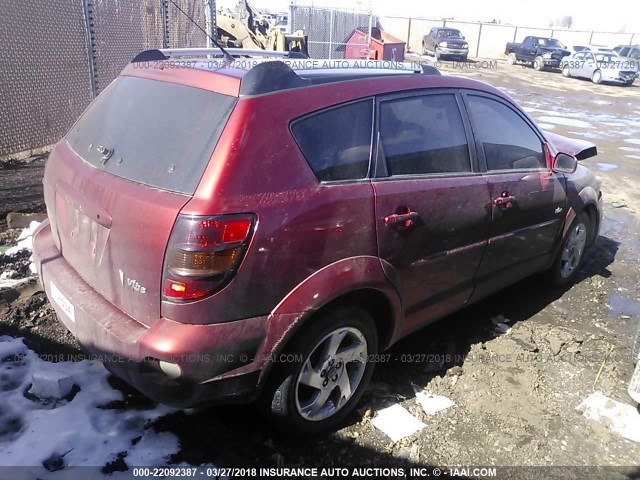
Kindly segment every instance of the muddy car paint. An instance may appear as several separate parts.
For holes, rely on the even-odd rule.
[[[220,400],[248,400],[257,396],[277,355],[316,312],[336,301],[355,301],[371,307],[383,349],[411,331],[469,302],[482,252],[490,247],[489,220],[496,215],[488,185],[480,174],[468,180],[469,191],[442,203],[438,196],[460,183],[452,177],[423,188],[420,181],[410,182],[394,193],[391,182],[372,180],[328,183],[318,182],[288,130],[291,120],[331,105],[405,90],[456,89],[484,92],[510,103],[506,96],[488,85],[460,78],[408,74],[394,78],[374,78],[314,86],[300,102],[300,89],[284,90],[275,94],[240,97],[192,197],[133,184],[89,167],[61,140],[48,164],[44,187],[51,220],[36,234],[34,257],[49,297],[54,284],[77,307],[75,322],[56,306],[63,322],[89,350],[120,355],[127,360],[106,365],[152,398],[183,407]],[[257,226],[246,255],[234,280],[215,295],[186,304],[160,300],[160,259],[177,214],[216,215],[249,211],[257,215]],[[123,245],[113,268],[140,263],[151,248],[156,252],[147,277],[135,274],[135,281],[146,287],[148,303],[141,319],[135,306],[116,308],[103,293],[118,288],[112,284],[90,286],[91,266],[70,267],[75,251],[68,251],[59,236],[70,235],[74,227],[63,223],[58,204],[65,194],[74,201],[75,218],[86,222],[88,246],[100,239],[90,233],[100,228],[126,228],[143,238],[134,249]],[[420,213],[429,219],[429,204],[437,203],[440,208],[436,224],[446,248],[433,245],[412,253],[413,258],[400,259],[404,234],[383,225],[385,217],[396,213],[402,192],[422,195]],[[197,70],[165,72],[128,67],[123,74],[239,94],[242,72],[232,68],[225,74]],[[406,266],[435,265],[449,278],[443,290],[427,298],[420,293],[418,277],[407,283]],[[158,360],[179,364],[183,375],[178,379],[167,378],[159,369]],[[457,216],[461,207],[472,207],[475,230],[466,232]],[[551,258],[549,252],[536,260],[535,268],[520,268],[517,277],[541,269]],[[500,275],[493,275],[493,283],[486,283],[485,293],[504,283]],[[264,142],[264,131],[278,132],[279,141]],[[156,203],[167,208],[159,217],[151,210]],[[447,238],[445,232],[452,228],[462,232],[457,238]],[[200,355],[203,361],[189,361],[189,354]],[[385,187],[390,189],[387,203],[383,200]],[[542,175],[535,180],[542,185],[547,179]],[[376,194],[381,203],[375,208]]]

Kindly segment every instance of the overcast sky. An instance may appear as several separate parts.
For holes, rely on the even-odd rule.
[[[591,29],[603,31],[623,31],[640,33],[640,0],[619,0],[610,4],[580,0],[457,0],[453,2],[442,1],[404,0],[297,0],[300,5],[334,6],[367,9],[371,7],[376,15],[409,16],[431,18],[453,18],[460,20],[489,22],[495,20],[507,23],[529,26],[549,27],[551,21],[560,19],[565,16],[573,16],[573,29]],[[254,6],[268,9],[272,11],[287,11],[290,0],[250,0]],[[235,0],[218,0],[218,5],[226,6],[235,4]]]

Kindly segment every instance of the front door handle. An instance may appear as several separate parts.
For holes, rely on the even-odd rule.
[[[405,227],[411,227],[419,216],[418,212],[411,211],[406,212],[408,213],[398,214],[392,214],[385,217],[384,220],[385,225],[395,225]]]

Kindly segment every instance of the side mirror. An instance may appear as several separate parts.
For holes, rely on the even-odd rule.
[[[565,173],[570,174],[575,172],[578,164],[577,159],[573,156],[563,153],[558,153],[554,159],[553,159],[551,168],[554,172],[561,173]]]

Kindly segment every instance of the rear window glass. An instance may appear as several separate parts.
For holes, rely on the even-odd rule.
[[[291,128],[294,137],[315,174],[320,181],[333,181],[365,178],[368,172],[371,147],[372,133],[373,100],[366,100],[326,110],[300,120],[294,123]]]
[[[120,77],[99,95],[69,133],[67,139],[72,148],[84,159],[97,168],[126,179],[154,187],[186,194],[193,194],[202,175],[236,101],[235,97],[181,85],[134,77]]]

